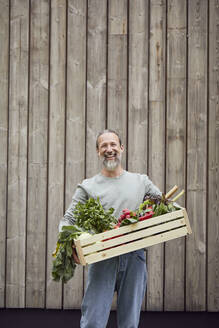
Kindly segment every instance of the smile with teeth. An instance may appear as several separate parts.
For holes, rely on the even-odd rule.
[[[116,156],[116,154],[113,154],[109,155],[105,154],[105,158],[110,159],[114,159]]]

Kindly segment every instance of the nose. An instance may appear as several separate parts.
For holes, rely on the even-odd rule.
[[[112,152],[112,148],[111,145],[108,145],[106,150],[108,151],[106,152]]]

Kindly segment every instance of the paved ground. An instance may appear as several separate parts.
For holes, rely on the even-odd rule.
[[[0,309],[0,327],[3,328],[72,328],[79,328],[80,316],[80,310],[54,310],[32,309]],[[142,312],[139,328],[162,328],[166,327],[171,328],[213,328],[219,327],[219,313],[201,312]],[[111,312],[107,328],[117,328],[116,323],[116,311]]]

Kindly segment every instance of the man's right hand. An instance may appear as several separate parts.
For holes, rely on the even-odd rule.
[[[72,245],[73,252],[72,255],[74,259],[75,263],[80,264],[80,260],[79,259],[74,245]]]

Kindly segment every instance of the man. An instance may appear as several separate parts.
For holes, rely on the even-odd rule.
[[[142,302],[145,294],[147,277],[145,257],[143,249],[139,250],[89,265],[88,272],[88,279],[81,309],[82,314],[81,321],[81,328],[102,328],[106,327],[113,299],[114,291],[117,291],[117,318],[118,328],[137,328],[139,323],[140,313]],[[60,232],[63,225],[74,224],[73,210],[78,201],[84,202],[90,197],[96,198],[99,197],[101,203],[106,210],[112,207],[115,209],[114,216],[119,217],[123,209],[127,208],[131,210],[136,210],[142,202],[145,194],[156,195],[161,195],[161,192],[153,184],[146,175],[131,173],[123,169],[121,164],[121,160],[124,147],[118,134],[112,130],[105,130],[98,135],[96,143],[97,154],[103,165],[100,173],[89,179],[85,179],[82,183],[78,185],[69,208],[60,223],[59,230]],[[73,257],[78,264],[79,262],[76,252],[73,248]]]

